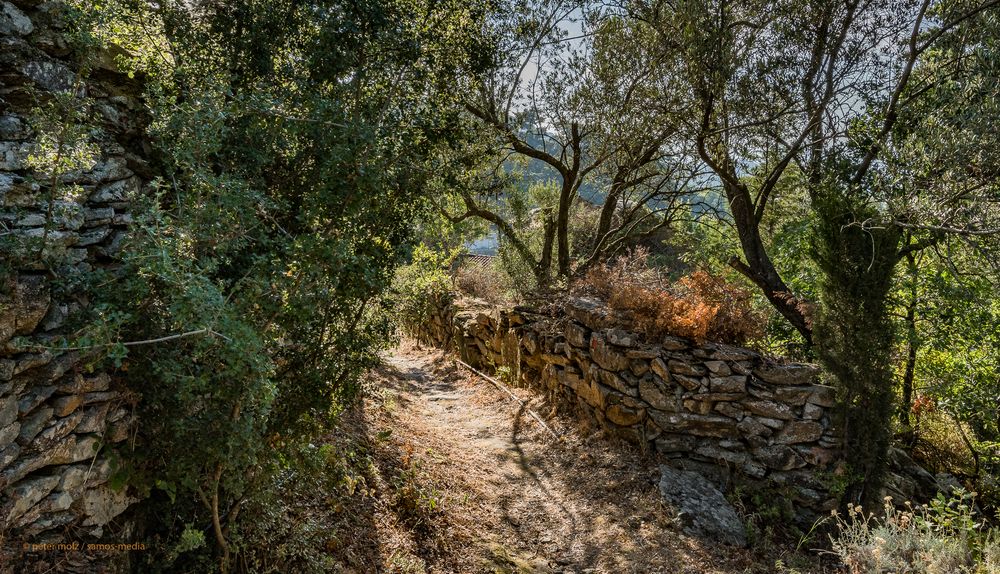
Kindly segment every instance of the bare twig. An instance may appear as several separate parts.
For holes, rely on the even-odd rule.
[[[528,407],[526,402],[521,399],[500,382],[476,369],[467,363],[459,359],[454,359],[457,363],[465,367],[472,372],[491,383],[496,387],[503,391],[519,403],[533,419],[537,422],[556,439],[560,440],[561,436],[551,429],[533,410]]]

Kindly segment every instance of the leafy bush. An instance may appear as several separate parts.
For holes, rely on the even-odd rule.
[[[958,489],[950,499],[942,493],[928,505],[914,508],[906,502],[906,510],[899,510],[892,503],[891,497],[886,497],[883,517],[867,514],[858,506],[849,506],[847,518],[833,512],[839,532],[836,537],[831,536],[832,548],[851,574],[862,574],[888,572],[904,572],[916,574],[992,574],[1000,572],[1000,542],[997,531],[985,528],[974,512],[974,495]]]
[[[420,243],[415,247],[409,264],[398,269],[395,279],[394,286],[397,296],[396,317],[401,327],[414,334],[441,301],[451,295],[451,282],[447,271],[456,254],[437,252]]]
[[[686,337],[699,342],[710,340],[741,344],[761,335],[763,320],[752,308],[750,291],[703,270],[697,270],[668,285],[656,270],[647,265],[648,251],[638,249],[609,263],[598,265],[591,269],[577,286],[577,290],[599,296],[612,308],[621,312],[630,319],[636,328],[652,339],[668,335]]]
[[[136,410],[142,422],[123,470],[130,485],[149,497],[142,508],[149,518],[147,536],[163,542],[142,557],[144,571],[227,569],[275,546],[262,544],[244,524],[283,477],[294,475],[295,453],[356,392],[360,374],[369,369],[392,338],[391,317],[383,299],[406,252],[416,216],[426,210],[431,178],[444,177],[436,158],[454,132],[449,68],[461,61],[474,17],[460,8],[389,1],[298,3],[281,0],[242,3],[210,2],[192,9],[186,3],[76,2],[98,40],[124,48],[121,65],[142,78],[150,124],[146,133],[157,151],[151,167],[159,177],[133,206],[134,221],[114,272],[93,273],[92,325],[80,331],[123,368],[122,378],[141,398]],[[191,538],[187,523],[205,530],[206,546]]]

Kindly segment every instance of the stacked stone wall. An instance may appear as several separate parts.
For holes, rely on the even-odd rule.
[[[642,335],[622,328],[623,321],[596,301],[577,299],[568,301],[558,313],[543,315],[524,308],[494,308],[481,302],[442,300],[416,335],[425,342],[454,349],[466,362],[477,368],[505,370],[511,379],[538,390],[614,435],[645,446],[668,459],[674,466],[699,472],[723,487],[748,484],[785,493],[804,523],[836,505],[829,491],[840,460],[840,440],[834,412],[835,390],[819,382],[820,369],[816,365],[780,362],[748,349],[716,343],[697,344],[675,336],[649,343]]]
[[[148,177],[143,131],[144,117],[138,97],[142,87],[116,70],[112,56],[102,55],[85,76],[80,69],[81,58],[67,41],[68,25],[60,2],[0,1],[0,239],[3,256],[0,283],[0,536],[11,548],[17,540],[40,544],[107,535],[106,526],[133,502],[126,492],[110,487],[113,446],[126,440],[133,426],[131,410],[112,372],[94,371],[92,348],[59,352],[59,340],[70,339],[80,326],[75,320],[89,302],[83,279],[97,277],[99,271],[112,271],[131,219],[130,199],[142,189]],[[96,162],[84,169],[51,174],[32,169],[31,155],[41,153],[37,116],[59,96],[85,119],[88,143],[97,151]]]

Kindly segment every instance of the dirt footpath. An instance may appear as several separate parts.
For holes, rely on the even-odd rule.
[[[655,463],[626,445],[617,444],[579,427],[576,421],[554,415],[549,406],[527,389],[512,389],[562,437],[557,440],[526,412],[523,405],[436,351],[420,350],[406,343],[387,358],[387,367],[374,374],[369,386],[363,424],[375,451],[367,508],[373,532],[354,541],[354,567],[347,570],[388,572],[725,573],[756,571],[749,552],[684,536],[676,529],[672,510],[661,503],[656,487],[659,474]]]

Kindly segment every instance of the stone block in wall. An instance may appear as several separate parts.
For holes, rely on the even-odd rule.
[[[738,375],[729,376],[709,377],[709,388],[712,393],[733,393],[740,395],[746,393],[746,377]]]
[[[682,375],[692,377],[699,377],[704,376],[707,372],[706,368],[700,365],[674,359],[670,359],[667,363],[668,370],[673,374]]]
[[[629,362],[625,354],[608,343],[605,337],[595,332],[592,335],[590,341],[590,350],[592,359],[602,368],[609,371],[616,372],[622,371],[628,368]]]
[[[82,416],[80,420],[80,424],[76,426],[76,432],[83,433],[97,433],[104,432],[105,423],[108,417],[108,412],[111,407],[111,403],[104,403],[88,407],[81,412]]]
[[[689,412],[704,415],[710,414],[713,410],[715,403],[710,400],[704,400],[692,398],[683,400],[683,410]]]
[[[33,443],[43,444],[41,445],[52,444],[76,429],[83,417],[83,411],[78,411],[66,417],[56,419],[38,435]]]
[[[602,303],[596,300],[583,298],[575,298],[567,301],[564,307],[566,315],[592,330],[597,330],[615,327],[617,319]]]
[[[671,387],[656,377],[645,377],[639,380],[639,394],[641,398],[653,408],[662,411],[673,412],[677,410],[678,397]]]
[[[777,470],[790,470],[806,466],[806,462],[795,450],[788,446],[784,445],[772,445],[754,449],[753,454],[756,459],[764,464],[769,468]]]
[[[82,436],[71,434],[54,445],[46,446],[39,452],[32,449],[33,454],[19,457],[18,461],[0,474],[0,488],[16,483],[29,474],[46,466],[71,464],[93,458],[100,443],[100,439],[94,435]]]
[[[810,465],[817,467],[825,467],[830,465],[838,460],[840,456],[840,452],[836,449],[826,448],[816,445],[812,446],[808,445],[802,445],[793,447],[800,456]]]
[[[77,394],[81,395],[87,393],[107,391],[109,389],[111,378],[107,373],[99,373],[90,377],[85,377],[81,374],[77,373],[73,377],[57,386],[57,392],[64,394]]]
[[[47,285],[43,277],[39,276],[22,275],[15,280],[9,282],[0,289],[0,344],[6,343],[15,335],[30,335],[49,311],[50,297]]]
[[[738,401],[744,398],[746,394],[738,393],[726,393],[700,392],[687,394],[691,399],[699,401],[720,402],[733,402]]]
[[[758,367],[753,372],[759,379],[777,385],[805,385],[814,382],[820,372],[819,368],[813,365],[797,364],[783,365],[771,364]]]
[[[9,424],[4,427],[0,428],[0,450],[5,449],[8,445],[12,444],[19,435],[21,427],[20,423],[15,421]]]
[[[589,342],[590,330],[586,327],[574,321],[568,321],[565,330],[566,339],[569,344],[576,347],[585,348],[589,347]]]
[[[807,400],[807,403],[818,406],[828,408],[834,407],[837,403],[836,393],[836,389],[832,387],[823,385],[817,385],[813,387],[813,391]]]
[[[791,407],[787,404],[774,401],[764,400],[747,400],[744,404],[747,410],[752,413],[764,417],[775,419],[790,420],[796,418],[796,415]]]
[[[703,363],[713,377],[725,377],[731,375],[732,371],[726,362],[715,360],[710,360]]]
[[[637,346],[639,343],[639,335],[619,328],[610,328],[612,329],[607,329],[603,332],[605,337],[608,342],[619,347],[630,348]]]
[[[22,445],[30,444],[41,431],[51,421],[54,416],[54,409],[50,407],[45,407],[37,410],[24,419],[22,419],[21,430],[17,441]]]
[[[821,406],[810,403],[806,403],[803,408],[803,419],[810,420],[818,420],[822,418],[826,410]]]
[[[616,373],[602,369],[598,371],[600,381],[603,385],[626,395],[637,397],[639,393],[638,386],[638,380],[626,372],[622,372]]]
[[[61,478],[57,475],[50,475],[38,477],[20,482],[12,491],[8,503],[0,511],[3,515],[4,523],[11,523],[20,518],[45,497],[59,484]]]
[[[719,343],[708,343],[703,347],[709,351],[709,358],[720,361],[733,362],[760,360],[761,356],[757,353],[748,349],[737,347],[731,345]]]
[[[637,377],[641,377],[649,372],[649,364],[647,360],[639,359],[629,359],[629,369],[631,373]]]
[[[650,410],[649,414],[661,429],[668,432],[681,433],[686,433],[696,436],[726,438],[738,438],[740,434],[736,427],[736,421],[728,417],[716,415],[704,415],[689,413],[666,413]]]
[[[135,501],[123,490],[115,490],[107,486],[103,486],[86,491],[82,498],[81,505],[82,514],[86,517],[83,522],[83,526],[103,526],[119,515]]]
[[[47,385],[45,386],[35,387],[21,397],[18,401],[18,409],[21,415],[29,413],[52,396],[56,389],[55,385]]]
[[[819,440],[822,435],[824,430],[823,426],[816,422],[810,421],[789,421],[775,437],[775,443],[785,445],[813,442]]]
[[[740,422],[745,417],[745,411],[739,403],[729,402],[718,402],[715,406],[715,411],[725,416],[728,416]]]
[[[724,448],[717,442],[703,442],[692,451],[696,454],[716,462],[725,464],[726,463],[740,465],[744,464],[748,459],[747,453],[745,452],[731,450]]]
[[[18,399],[14,396],[8,396],[4,397],[0,397],[0,426],[6,426],[17,420],[18,416]]]
[[[643,421],[646,413],[645,409],[628,407],[622,404],[614,404],[607,407],[604,412],[607,419],[615,424],[625,427],[629,427],[637,425]]]
[[[679,351],[688,350],[690,347],[690,342],[682,338],[670,336],[665,336],[660,345],[661,348],[667,351]]]
[[[773,397],[778,400],[793,406],[803,406],[814,391],[814,387],[810,386],[787,386],[783,387],[778,387],[773,389]]]

